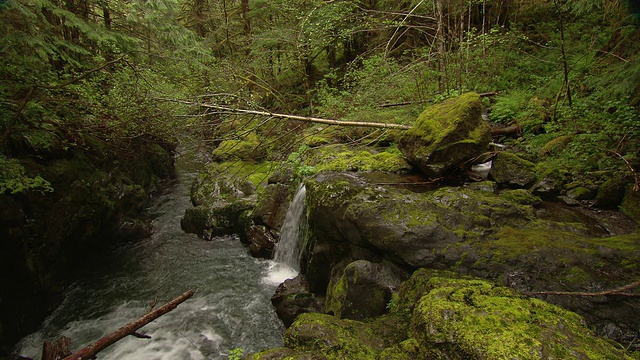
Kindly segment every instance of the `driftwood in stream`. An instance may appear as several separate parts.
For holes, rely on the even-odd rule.
[[[107,335],[87,347],[80,350],[64,358],[64,360],[94,359],[97,353],[125,337],[130,335],[141,338],[150,338],[149,336],[137,333],[137,330],[161,316],[171,311],[194,294],[196,290],[189,290],[156,310],[148,312],[143,316],[135,321],[130,323]],[[46,360],[63,358],[58,355]],[[55,343],[67,341],[60,338]],[[62,356],[68,355],[68,352]]]

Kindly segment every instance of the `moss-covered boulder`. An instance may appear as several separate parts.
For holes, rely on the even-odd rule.
[[[439,104],[428,107],[422,112],[411,130],[406,131],[400,139],[398,146],[406,158],[420,169],[428,177],[439,177],[485,152],[491,139],[490,134],[490,127],[482,119],[482,105],[479,95],[475,93],[467,93],[456,98],[447,100]]]
[[[251,132],[241,139],[235,139],[222,141],[216,149],[212,153],[212,160],[219,162],[234,161],[257,162],[264,160],[267,154],[266,146],[259,140],[257,133]]]
[[[632,355],[605,339],[599,337],[585,325],[583,319],[578,315],[540,300],[526,297],[514,290],[475,278],[464,277],[448,272],[420,269],[402,284],[389,303],[390,314],[363,321],[340,319],[332,315],[309,313],[300,315],[285,333],[284,341],[285,347],[267,350],[248,356],[254,360],[275,359],[501,359],[509,358],[528,359],[633,359]]]
[[[371,184],[357,174],[324,173],[306,180],[310,236],[303,266],[313,293],[328,294],[327,309],[341,316],[348,301],[343,289],[358,282],[344,270],[347,264],[360,260],[376,263],[386,260],[407,268],[425,267],[451,270],[484,278],[525,291],[557,291],[588,292],[594,289],[605,289],[632,283],[640,274],[640,235],[608,236],[607,228],[617,227],[618,217],[602,218],[607,214],[583,209],[570,209],[557,204],[543,203],[525,189],[507,189],[497,192],[466,188],[443,188],[420,193],[394,187]],[[634,324],[640,320],[631,304],[615,301],[605,302],[593,297],[548,296],[547,300],[579,313],[602,333],[624,342],[638,335]]]
[[[488,176],[501,185],[508,187],[522,188],[526,188],[534,184],[536,177],[534,164],[521,158],[514,154],[505,152],[501,152],[494,157],[492,167]]]
[[[618,173],[613,176],[602,183],[598,189],[595,200],[597,206],[605,208],[615,208],[621,203],[626,191],[629,182],[623,174]]]
[[[537,299],[524,297],[511,289],[499,286],[483,280],[433,276],[429,276],[427,271],[418,271],[413,278],[412,287],[403,291],[411,293],[418,300],[409,305],[413,308],[408,337],[416,340],[420,350],[420,358],[472,359],[502,359],[507,358],[530,359],[606,359],[633,358],[605,339],[598,338],[594,332],[585,326],[583,320],[579,315]]]
[[[620,205],[620,210],[625,214],[636,221],[636,222],[640,223],[640,190],[636,187],[632,186],[628,186],[627,190],[624,196]]]
[[[536,195],[546,199],[553,199],[560,194],[564,186],[567,181],[567,176],[566,172],[556,168],[553,168],[543,172],[542,176],[536,181],[532,188],[532,192]]]
[[[374,263],[364,260],[357,260],[347,265],[338,275],[332,278],[328,288],[326,302],[326,311],[340,318],[346,318],[356,320],[362,320],[379,316],[387,313],[387,304],[391,298],[392,291],[399,286],[401,282],[407,278],[407,273],[393,263],[386,261],[379,263]]]
[[[257,200],[257,188],[266,185],[271,172],[275,169],[275,165],[270,163],[257,164],[237,162],[226,162],[224,163],[210,163],[200,172],[192,185],[191,198],[194,208],[185,209],[185,216],[180,220],[183,230],[194,233],[204,238],[233,233],[244,233],[245,228],[253,224],[246,224],[241,221],[241,216],[255,207]]]
[[[395,148],[388,148],[381,151],[376,151],[372,149],[351,149],[343,145],[335,145],[310,149],[304,161],[304,165],[312,167],[314,172],[331,171],[369,171],[399,173],[401,174],[409,172],[413,167],[406,161],[399,150]]]
[[[420,267],[440,267],[460,259],[447,259],[442,254],[450,247],[463,249],[455,245],[465,240],[471,240],[495,231],[499,226],[525,224],[533,217],[533,208],[528,205],[522,205],[489,192],[462,188],[442,188],[431,192],[417,193],[404,189],[368,184],[363,178],[353,174],[327,174],[318,175],[306,181],[310,232],[312,237],[308,251],[307,269],[313,289],[324,289],[328,283],[315,283],[316,279],[328,280],[332,265],[347,257],[354,256],[361,259],[377,261],[355,253],[360,249],[370,249],[403,266]]]

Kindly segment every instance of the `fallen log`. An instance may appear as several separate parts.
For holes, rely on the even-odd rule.
[[[240,109],[224,106],[215,105],[197,102],[183,100],[162,98],[157,98],[157,100],[167,101],[213,109],[224,112],[240,114],[246,114],[264,116],[271,118],[279,118],[332,125],[358,127],[383,128],[391,129],[408,130],[414,126],[407,125],[388,123],[369,122],[361,121],[351,121],[330,119],[302,116],[276,113],[254,110],[244,109]]]
[[[156,310],[148,312],[143,316],[137,320],[126,325],[120,328],[114,332],[105,336],[94,343],[64,358],[64,360],[79,360],[94,359],[97,353],[125,337],[129,335],[137,337],[149,338],[148,336],[137,333],[138,329],[153,321],[159,317],[171,311],[183,302],[193,296],[196,290],[189,290]]]

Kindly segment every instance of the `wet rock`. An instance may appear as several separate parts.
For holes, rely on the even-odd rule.
[[[542,176],[540,180],[536,182],[532,189],[533,194],[541,197],[547,199],[552,199],[560,194],[567,179],[566,178],[565,174],[558,170],[554,170],[548,172]]]
[[[482,104],[477,93],[467,93],[457,98],[447,100],[439,104],[428,107],[421,113],[412,129],[405,132],[398,143],[398,147],[409,161],[418,167],[426,175],[433,178],[440,177],[486,151],[491,138],[489,125],[481,119]]]
[[[387,305],[391,297],[392,292],[408,277],[407,273],[394,264],[387,261],[380,263],[374,263],[364,260],[358,260],[349,264],[331,280],[327,293],[326,306],[326,311],[340,318],[346,318],[356,320],[362,320],[383,315],[387,312]]]
[[[246,234],[247,240],[249,244],[249,249],[252,256],[260,258],[265,258],[269,259],[273,257],[273,251],[277,241],[271,232],[265,226],[253,225],[248,230]]]
[[[507,187],[522,188],[527,188],[535,183],[536,177],[534,170],[535,165],[532,163],[517,156],[517,155],[505,152],[501,152],[494,157],[493,164],[489,176],[499,184]]]
[[[356,260],[380,262],[374,255],[403,267],[448,269],[518,287],[521,291],[567,291],[588,292],[596,288],[604,289],[633,282],[640,274],[639,259],[640,235],[632,234],[616,237],[604,237],[616,230],[607,230],[617,221],[607,222],[579,208],[571,209],[561,206],[564,215],[546,210],[548,206],[524,189],[506,190],[498,194],[466,188],[443,188],[418,194],[404,189],[369,184],[356,174],[320,174],[306,181],[310,236],[303,266],[313,292],[325,294],[331,298],[326,308],[342,315],[347,296],[340,290],[356,283],[355,276],[344,272],[346,265]],[[603,303],[595,298],[550,297],[549,301],[581,314],[598,329],[614,324],[624,330],[625,337],[633,336],[635,323],[640,321],[632,304]],[[356,255],[355,249],[366,249]]]
[[[588,200],[593,199],[595,194],[594,193],[591,189],[585,187],[579,186],[569,190],[566,192],[566,196],[575,200]]]
[[[278,316],[283,322],[286,327],[290,326],[300,314],[314,312],[318,313],[323,312],[324,306],[324,301],[322,297],[319,297],[309,291],[309,284],[304,275],[299,275],[293,279],[288,279],[278,286],[277,290],[271,299],[272,303],[276,309]]]
[[[447,272],[420,269],[401,285],[390,304],[390,314],[374,318],[364,322],[339,318],[325,314],[309,313],[301,314],[285,333],[284,344],[288,351],[281,348],[262,351],[250,359],[273,359],[272,354],[281,354],[292,359],[309,359],[317,357],[331,359],[496,359],[516,357],[520,359],[563,358],[587,359],[598,358],[632,359],[632,355],[604,339],[599,337],[585,325],[583,319],[578,315],[537,299],[524,297],[518,292],[484,280],[460,276]]]
[[[263,224],[276,231],[280,230],[284,222],[288,208],[292,197],[290,184],[267,184],[261,192],[255,207],[253,210],[253,217],[255,222]]]

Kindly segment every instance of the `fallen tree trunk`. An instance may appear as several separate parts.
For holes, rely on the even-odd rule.
[[[112,333],[105,336],[89,346],[80,350],[63,359],[66,360],[79,360],[94,359],[97,353],[99,352],[123,338],[129,335],[138,337],[149,338],[148,336],[139,334],[136,331],[140,328],[151,322],[157,318],[171,311],[194,294],[196,290],[189,290],[156,310],[149,312],[137,320],[122,327]]]
[[[349,121],[319,118],[276,113],[264,111],[241,109],[190,101],[173,99],[160,98],[159,100],[168,101],[214,109],[226,112],[244,114],[248,114],[281,118],[317,123],[342,126],[363,127],[381,128],[407,130],[411,129],[413,127],[408,125],[370,122]]]

